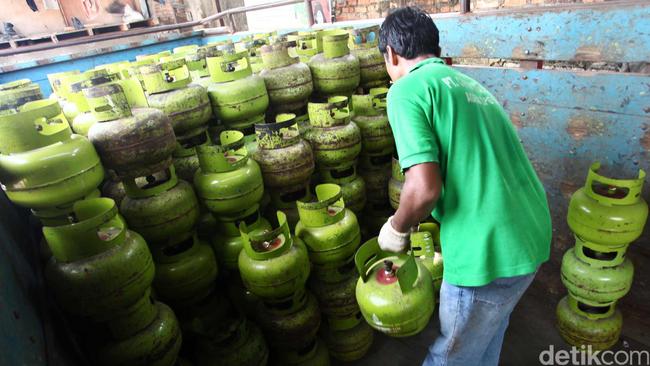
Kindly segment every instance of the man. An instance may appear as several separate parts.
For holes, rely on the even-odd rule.
[[[495,98],[477,82],[448,66],[441,60],[438,31],[431,18],[419,9],[407,7],[395,11],[388,15],[380,28],[379,49],[384,55],[388,72],[394,83],[388,94],[388,115],[395,139],[400,162],[406,177],[397,211],[382,227],[378,239],[381,249],[397,252],[405,250],[409,243],[409,232],[430,214],[441,223],[441,242],[444,261],[444,278],[440,295],[440,335],[431,346],[424,365],[497,365],[505,331],[512,310],[532,281],[539,265],[548,259],[551,239],[551,223],[545,193],[507,115]]]

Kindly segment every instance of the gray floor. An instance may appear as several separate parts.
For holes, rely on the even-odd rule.
[[[555,349],[568,349],[567,345],[558,334],[554,325],[556,303],[545,298],[536,297],[530,290],[524,296],[512,314],[502,350],[500,365],[540,365],[539,356],[540,352],[548,349],[551,343]],[[391,338],[376,332],[374,344],[366,356],[361,360],[351,363],[340,363],[335,361],[332,365],[374,365],[409,366],[420,365],[426,354],[428,346],[438,335],[439,324],[436,310],[428,327],[418,335],[407,338]],[[635,350],[641,350],[648,349],[648,345],[644,345],[631,339],[622,337],[613,349],[619,349],[626,347]],[[625,327],[633,327],[634,324],[626,323]]]

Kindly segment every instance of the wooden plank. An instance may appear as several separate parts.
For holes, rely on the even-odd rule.
[[[17,47],[21,47],[40,44],[47,43],[51,43],[55,42],[53,35],[49,34],[49,35],[36,36],[27,38],[22,38],[9,41]]]
[[[89,27],[92,31],[93,35],[95,35],[121,31],[128,30],[128,26],[122,23],[120,24],[116,24],[104,25]]]
[[[144,20],[128,23],[129,29],[140,28],[145,28],[151,26],[151,22],[150,19],[146,19]]]
[[[89,36],[90,34],[87,29],[78,29],[80,30],[75,30],[56,33],[53,36],[55,40],[55,42],[65,41],[66,40]]]

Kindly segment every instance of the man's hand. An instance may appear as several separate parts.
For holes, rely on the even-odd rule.
[[[392,225],[392,221],[393,217],[392,215],[382,227],[377,240],[380,248],[385,251],[394,252],[402,252],[409,246],[410,242],[410,229],[408,232],[404,233],[397,231]]]

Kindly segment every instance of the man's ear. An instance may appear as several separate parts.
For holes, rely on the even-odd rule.
[[[387,54],[387,59],[390,64],[394,66],[397,66],[399,59],[398,61],[397,55],[394,51],[390,45],[386,46]]]

